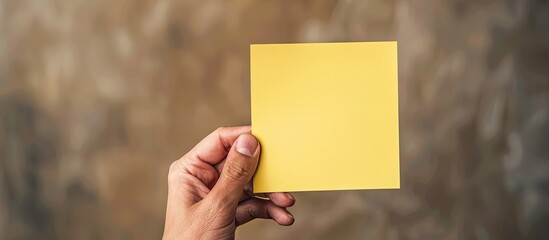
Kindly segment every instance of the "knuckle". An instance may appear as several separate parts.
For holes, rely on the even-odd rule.
[[[183,172],[181,169],[181,167],[179,161],[175,161],[170,165],[168,175],[168,182],[170,185],[173,184],[177,184],[181,183],[184,178],[183,177]]]
[[[258,218],[258,214],[257,213],[258,209],[257,208],[253,206],[248,206],[246,210],[249,216],[251,216],[253,218]]]
[[[171,174],[177,171],[176,169],[179,168],[179,160],[172,162],[170,166],[169,167],[169,172],[167,173]]]
[[[174,175],[180,171],[181,171],[181,166],[180,166],[181,164],[179,160],[172,162],[169,168],[168,175],[169,176]]]
[[[221,126],[223,127],[219,127],[214,131],[217,133],[219,133],[225,131],[226,127],[225,127]]]
[[[233,179],[238,180],[246,179],[252,175],[252,171],[251,171],[247,168],[244,166],[237,164],[227,164],[225,168],[225,169],[227,176]]]

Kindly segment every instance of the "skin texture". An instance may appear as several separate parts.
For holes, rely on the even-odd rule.
[[[170,166],[168,177],[168,195],[166,219],[163,239],[234,239],[236,227],[257,218],[271,219],[281,225],[287,226],[293,224],[294,218],[286,209],[295,203],[294,197],[288,193],[273,193],[252,195],[251,179],[256,169],[260,153],[260,145],[251,132],[250,125],[240,127],[225,127],[219,128],[205,138],[189,152]]]

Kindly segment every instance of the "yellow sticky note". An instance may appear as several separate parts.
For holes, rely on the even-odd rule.
[[[313,191],[322,190],[375,189],[392,189],[400,187],[399,152],[397,46],[397,42],[278,44],[251,44],[251,92],[252,132],[260,140],[262,151],[259,164],[253,182],[254,192]]]

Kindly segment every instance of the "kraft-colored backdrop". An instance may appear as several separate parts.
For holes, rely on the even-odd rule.
[[[217,126],[250,124],[249,71],[249,43],[266,43],[399,40],[399,57],[401,190],[389,190],[299,193],[293,211],[297,220],[292,227],[281,227],[270,221],[259,220],[239,228],[237,237],[244,239],[547,239],[549,220],[549,67],[549,3],[541,0],[474,1],[456,0],[346,0],[336,1],[256,0],[0,0],[0,239],[159,239],[162,234],[167,186],[167,167]]]

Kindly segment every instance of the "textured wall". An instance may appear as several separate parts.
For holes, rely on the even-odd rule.
[[[162,233],[166,193],[166,175],[169,164],[187,151],[199,140],[218,126],[247,124],[250,120],[249,83],[249,43],[399,40],[400,121],[402,189],[397,191],[360,191],[299,193],[294,211],[297,220],[293,227],[285,228],[260,220],[240,228],[238,235],[244,239],[548,239],[549,213],[549,30],[549,3],[545,1],[443,0],[349,0],[335,1],[255,0],[0,0],[0,239],[159,239]]]

